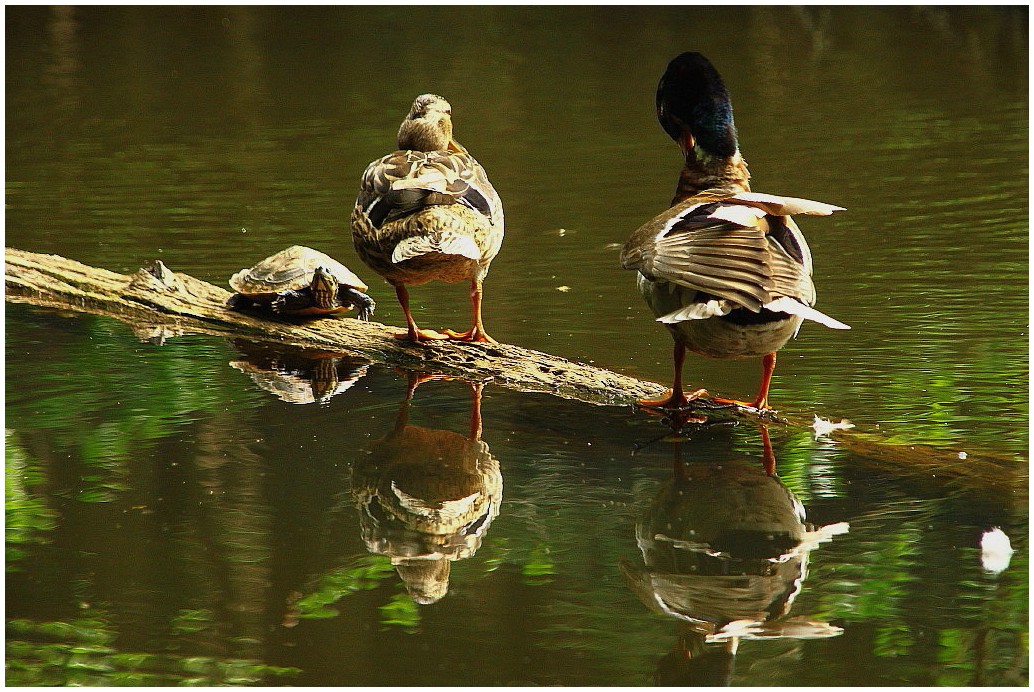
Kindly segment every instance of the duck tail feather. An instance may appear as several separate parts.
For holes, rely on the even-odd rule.
[[[764,308],[774,312],[783,312],[799,316],[819,323],[832,329],[850,329],[850,326],[831,317],[803,303],[788,297],[781,297],[765,304]]]
[[[722,316],[729,314],[733,308],[729,301],[712,299],[705,302],[695,302],[680,308],[658,318],[657,321],[666,324],[672,324],[685,321],[703,319],[707,319],[711,317]]]
[[[422,255],[433,253],[462,256],[477,261],[482,260],[482,253],[474,239],[466,235],[449,232],[439,234],[418,236],[403,239],[393,250],[391,260],[394,264]]]

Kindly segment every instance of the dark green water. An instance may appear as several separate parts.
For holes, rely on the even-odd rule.
[[[402,322],[389,290],[354,257],[347,226],[358,178],[366,162],[390,150],[400,118],[418,93],[439,92],[452,102],[458,137],[484,164],[507,206],[507,237],[486,284],[485,321],[494,337],[659,381],[670,378],[670,338],[648,316],[615,247],[669,200],[679,165],[677,151],[654,120],[653,92],[666,61],[684,49],[708,54],[727,80],[755,190],[811,198],[848,207],[835,217],[801,220],[814,252],[820,309],[852,325],[848,333],[808,327],[780,353],[772,404],[795,415],[843,418],[905,451],[851,455],[826,437],[772,428],[778,480],[762,474],[762,432],[752,425],[700,429],[678,444],[649,416],[485,387],[480,478],[459,489],[492,499],[463,549],[454,547],[445,598],[417,606],[385,553],[413,547],[385,514],[366,511],[379,468],[436,478],[434,455],[387,456],[407,378],[376,366],[324,406],[286,404],[242,371],[245,347],[198,335],[146,343],[122,323],[6,305],[7,682],[11,684],[147,684],[458,685],[467,684],[1026,685],[1028,677],[1028,18],[1026,8],[458,8],[278,9],[12,8],[6,11],[6,244],[130,273],[153,257],[212,283],[294,242],[326,250],[369,279],[381,322]],[[461,382],[431,382],[417,389],[408,420],[467,450],[472,398]],[[757,363],[688,360],[686,381],[724,395],[751,397],[760,371]],[[412,291],[423,325],[461,326],[468,310],[463,287],[430,284]],[[736,601],[765,604],[772,617],[733,644],[702,632],[729,624]],[[980,536],[995,525],[1010,535],[1015,553],[1000,575],[981,569]],[[776,561],[750,556],[749,530],[804,540]],[[923,444],[966,459],[932,470],[911,447]],[[706,553],[699,541],[728,534],[733,548]],[[807,511],[808,526],[792,520],[794,497]],[[851,526],[820,544],[821,527]]]

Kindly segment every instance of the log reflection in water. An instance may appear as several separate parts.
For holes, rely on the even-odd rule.
[[[215,415],[199,424],[195,470],[200,503],[197,514],[181,525],[177,542],[183,546],[183,561],[198,587],[193,608],[205,609],[221,603],[208,632],[208,641],[221,655],[260,660],[264,658],[267,633],[266,611],[272,580],[272,516],[264,490],[264,468],[259,454],[251,448],[257,436],[250,423],[228,413],[224,416]]]
[[[452,562],[473,556],[479,548],[492,521],[497,516],[502,498],[502,476],[499,464],[482,438],[481,401],[483,383],[469,383],[472,401],[469,431],[465,435],[451,431],[426,428],[409,424],[409,406],[417,387],[430,377],[411,374],[405,399],[400,407],[394,429],[374,444],[369,454],[356,463],[353,473],[353,495],[360,514],[362,537],[370,552],[389,556],[412,599],[421,605],[437,602],[447,594]]]

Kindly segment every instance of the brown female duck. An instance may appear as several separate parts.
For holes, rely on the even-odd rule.
[[[419,342],[429,339],[453,339],[477,342],[494,342],[483,327],[481,311],[482,283],[503,241],[504,221],[501,201],[480,163],[454,140],[450,104],[440,96],[425,93],[415,100],[398,133],[398,150],[370,163],[364,173],[351,219],[353,243],[360,258],[394,286],[407,322],[408,332],[397,336]],[[466,332],[418,330],[410,310],[407,285],[419,285],[434,280],[449,282],[469,281],[473,316],[471,328]]]
[[[812,258],[807,242],[791,216],[795,214],[828,215],[843,208],[809,200],[750,192],[748,168],[739,151],[729,94],[718,72],[702,54],[685,52],[671,61],[658,86],[657,115],[663,129],[677,142],[686,160],[671,207],[635,231],[621,252],[622,267],[636,270],[640,292],[658,320],[669,329],[675,341],[673,391],[666,399],[639,402],[646,407],[676,409],[707,393],[701,389],[686,396],[681,387],[681,371],[686,350],[713,358],[763,357],[763,373],[759,392],[752,403],[732,402],[760,409],[768,408],[768,390],[778,350],[797,333],[805,318],[835,329],[850,328],[813,308],[817,295],[811,278]]]

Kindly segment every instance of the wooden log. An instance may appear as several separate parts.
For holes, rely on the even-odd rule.
[[[342,354],[409,370],[427,371],[468,380],[488,380],[516,391],[544,393],[597,405],[632,405],[637,399],[657,397],[666,391],[663,386],[560,357],[507,344],[472,344],[442,340],[417,346],[393,337],[401,328],[347,318],[311,319],[234,312],[223,306],[230,292],[183,273],[172,272],[159,260],[129,276],[85,265],[67,258],[5,248],[5,296],[8,301],[109,316],[147,330],[177,334],[198,333]],[[1026,497],[1026,475],[1021,464],[998,455],[971,450],[966,460],[961,462],[958,450],[921,446],[894,446],[855,431],[836,431],[838,445],[862,458],[872,460],[878,469],[896,469],[895,476],[937,480],[938,484],[958,483],[989,492],[1004,492],[1009,505]],[[785,418],[736,406],[707,413],[711,417],[730,417],[808,428],[812,422],[796,415]]]
[[[589,365],[508,344],[474,344],[450,341],[436,341],[418,345],[394,338],[401,328],[349,318],[308,319],[235,312],[223,306],[230,292],[186,274],[174,272],[158,261],[132,275],[123,275],[58,256],[5,248],[6,300],[107,315],[140,326],[166,329],[174,333],[196,332],[340,353],[407,369],[426,371],[470,380],[488,380],[517,391],[540,392],[599,405],[631,405],[635,400],[663,395],[664,387]]]

